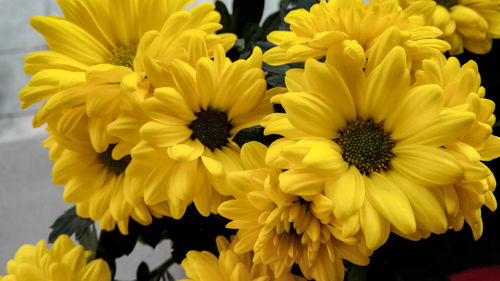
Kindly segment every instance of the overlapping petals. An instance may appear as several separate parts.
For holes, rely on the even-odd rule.
[[[444,106],[443,90],[436,85],[423,85],[411,87],[405,51],[402,47],[395,47],[367,74],[362,71],[340,71],[328,64],[308,59],[303,72],[291,72],[286,81],[293,90],[278,97],[286,112],[275,120],[265,120],[266,133],[280,133],[286,138],[273,143],[268,154],[280,156],[282,160],[268,159],[268,164],[278,168],[283,163],[298,174],[304,168],[315,171],[316,177],[323,178],[324,184],[316,191],[322,191],[333,203],[333,214],[344,220],[354,219],[360,226],[365,236],[368,247],[374,249],[384,243],[390,231],[388,223],[399,233],[409,235],[421,230],[442,234],[448,227],[444,210],[439,200],[433,197],[433,188],[456,183],[464,179],[464,167],[452,153],[443,148],[449,141],[457,139],[469,129],[474,122],[474,116],[471,112],[447,110]],[[351,124],[366,124],[362,126],[376,126],[388,136],[384,140],[391,150],[384,155],[388,160],[370,172],[362,161],[349,155],[356,152],[340,142]],[[279,130],[273,123],[288,121],[291,127],[288,131]],[[363,81],[362,87],[346,84],[350,81]],[[306,182],[314,176],[302,174],[301,181]],[[302,195],[304,191],[287,189],[293,194]],[[296,92],[295,85],[300,85],[300,92]],[[366,139],[363,143],[370,143],[374,139]],[[419,197],[413,190],[421,190]],[[454,130],[447,130],[451,125]],[[355,143],[349,145],[365,145]],[[343,75],[350,75],[344,79]]]
[[[60,235],[51,248],[47,249],[46,243],[42,240],[36,245],[23,245],[17,252],[14,259],[10,260],[7,265],[7,275],[0,278],[2,281],[50,281],[112,281],[110,268],[104,260],[98,259],[88,262],[93,254],[91,251],[86,251],[83,246],[78,246],[66,235]]]

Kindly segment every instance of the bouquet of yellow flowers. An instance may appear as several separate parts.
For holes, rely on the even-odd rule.
[[[153,246],[168,238],[173,244],[172,258],[153,271],[144,263],[138,265],[136,281],[173,280],[167,268],[174,263],[181,263],[189,281],[281,280],[352,281],[378,278],[366,271],[371,255],[392,237],[415,241],[452,230],[459,231],[467,224],[476,240],[483,234],[482,206],[496,210],[494,174],[484,162],[500,157],[500,138],[493,135],[495,102],[486,98],[476,61],[461,62],[455,56],[466,50],[479,55],[491,51],[492,39],[500,38],[500,0],[491,0],[357,0],[280,0],[280,10],[261,22],[265,0],[234,0],[232,14],[221,1],[191,5],[194,0],[57,0],[65,17],[32,17],[30,24],[46,38],[49,50],[32,53],[25,58],[25,73],[34,75],[19,95],[22,108],[43,102],[33,119],[33,127],[45,126],[49,136],[43,143],[53,163],[53,184],[64,185],[64,201],[75,205],[55,221],[49,241],[55,243],[49,251],[44,243],[23,246],[9,264],[3,281],[109,281],[114,279],[117,258],[131,254],[137,241]],[[68,236],[74,235],[80,246],[75,245]],[[98,236],[93,222],[103,229]]]

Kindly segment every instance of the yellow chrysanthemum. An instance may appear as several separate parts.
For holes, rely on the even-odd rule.
[[[195,251],[191,251],[187,253],[186,257],[181,264],[185,271],[188,278],[181,281],[229,281],[233,280],[244,281],[257,281],[261,280],[278,281],[306,281],[302,277],[295,276],[290,273],[284,275],[278,278],[274,278],[273,274],[266,265],[252,263],[252,253],[239,254],[235,252],[234,247],[238,239],[233,236],[231,244],[224,237],[220,236],[216,240],[217,247],[219,254],[218,258],[211,253],[206,251],[201,252]]]
[[[99,221],[101,228],[110,231],[117,225],[122,234],[128,234],[128,224],[130,218],[144,225],[150,224],[153,216],[158,217],[169,215],[167,207],[160,204],[153,206],[146,206],[143,201],[136,200],[132,206],[125,199],[124,183],[126,176],[124,172],[130,162],[131,158],[127,155],[118,160],[112,159],[112,151],[116,144],[110,144],[106,151],[99,153],[93,149],[87,131],[87,118],[82,118],[72,133],[64,136],[53,134],[41,145],[50,148],[51,160],[55,163],[52,171],[54,184],[64,185],[63,199],[69,203],[76,203],[77,214],[81,217]],[[52,132],[50,125],[48,131]]]
[[[497,203],[493,193],[496,183],[493,173],[480,161],[488,161],[500,157],[500,138],[491,134],[496,119],[493,113],[495,106],[494,102],[485,98],[485,89],[480,86],[481,81],[477,65],[474,61],[470,61],[461,67],[459,62],[456,58],[452,57],[447,60],[443,57],[436,57],[423,62],[423,69],[416,72],[416,85],[436,84],[443,88],[444,106],[455,110],[472,112],[475,116],[475,122],[452,143],[445,147],[456,156],[465,171],[464,179],[460,182],[439,189],[449,217],[450,225],[457,230],[462,228],[464,220],[471,226],[475,239],[479,238],[482,233],[481,207],[485,205],[492,211],[496,209]]]
[[[174,83],[169,87],[156,88],[153,97],[145,100],[143,109],[150,120],[140,128],[142,140],[132,151],[132,161],[126,173],[136,180],[130,181],[130,190],[135,190],[137,197],[143,197],[146,204],[155,204],[161,202],[168,202],[171,208],[172,217],[178,218],[182,216],[187,205],[193,201],[200,213],[206,215],[216,211],[217,206],[225,198],[220,194],[229,195],[223,184],[225,172],[242,168],[239,159],[239,148],[231,141],[233,136],[243,128],[257,125],[262,117],[273,111],[269,100],[272,92],[266,92],[266,84],[261,66],[261,51],[257,47],[248,60],[241,60],[233,62],[226,58],[224,48],[220,45],[216,48],[214,59],[201,58],[195,68],[186,62],[176,61],[171,64],[171,71]],[[136,128],[133,123],[131,133]]]
[[[424,26],[422,20],[419,16],[408,16],[402,9],[395,0],[371,0],[367,5],[361,0],[332,0],[328,2],[322,0],[320,3],[313,5],[309,11],[302,9],[292,11],[285,17],[285,21],[290,24],[291,31],[274,31],[269,34],[268,40],[278,46],[267,51],[264,56],[264,62],[274,65],[306,61],[309,57],[318,59],[326,56],[329,48],[339,45],[341,50],[335,55],[343,54],[353,58],[360,66],[364,66],[367,57],[371,55],[373,45],[380,40],[380,36],[388,29],[395,28],[404,34],[402,42],[409,56],[413,59],[421,60],[426,57],[440,53],[449,49],[449,44],[442,40],[436,39],[442,32],[437,28],[430,26]],[[418,11],[429,9],[424,5],[414,8]]]
[[[403,7],[408,7],[412,5],[427,5],[431,2],[435,2],[437,5],[431,14],[426,16],[426,22],[439,28],[443,31],[442,38],[451,44],[450,54],[455,55],[462,53],[464,48],[473,53],[482,54],[489,52],[492,46],[492,39],[500,38],[500,0],[403,0],[399,0]]]
[[[124,95],[120,88],[134,86],[155,73],[144,72],[142,61],[146,58],[145,52],[150,46],[150,40],[153,35],[161,37],[168,47],[162,48],[163,53],[158,57],[147,56],[147,60],[154,61],[161,59],[162,67],[168,68],[170,61],[175,59],[188,60],[196,60],[200,57],[193,57],[195,52],[190,47],[190,40],[200,40],[213,44],[223,41],[227,50],[232,46],[234,35],[217,35],[211,34],[222,27],[218,22],[220,17],[211,3],[205,3],[194,7],[189,11],[168,10],[165,5],[171,8],[176,7],[180,9],[184,8],[183,2],[187,4],[191,1],[180,1],[175,4],[168,4],[170,1],[158,2],[159,8],[155,10],[151,1],[141,1],[132,0],[120,2],[122,7],[128,2],[129,6],[138,6],[136,11],[123,12],[131,21],[135,20],[138,23],[127,38],[120,29],[116,34],[107,35],[111,38],[118,35],[127,39],[125,43],[117,39],[123,45],[132,44],[140,47],[118,47],[126,51],[126,59],[121,57],[110,60],[98,60],[81,70],[69,69],[64,66],[53,66],[46,62],[45,69],[35,74],[29,84],[20,93],[23,108],[35,103],[48,99],[34,117],[33,124],[36,128],[47,122],[57,122],[56,130],[63,135],[75,126],[83,111],[89,118],[89,131],[92,143],[97,152],[104,152],[110,142],[118,142],[106,132],[106,126],[118,116]],[[69,53],[72,49],[67,37],[76,36],[73,32],[79,27],[67,20],[53,21],[53,18],[34,18],[34,26],[42,26],[40,32],[46,36],[53,53],[63,52],[59,49],[66,47]],[[150,23],[139,23],[146,20],[138,16],[143,10],[148,11],[163,12],[167,15],[153,17]],[[148,30],[143,41],[139,41],[141,35]],[[141,25],[150,26],[152,29],[140,29]],[[124,79],[128,79],[123,86],[119,83]],[[105,18],[103,25],[112,18]],[[63,29],[64,24],[73,28]],[[156,22],[160,17],[164,21]],[[50,32],[50,37],[43,32]],[[37,57],[37,52],[31,56]],[[71,53],[76,56],[81,54]]]
[[[460,136],[474,122],[474,113],[443,108],[443,91],[438,85],[424,85],[410,88],[410,78],[404,48],[394,47],[377,63],[367,63],[374,66],[366,72],[359,68],[339,69],[312,59],[307,61],[304,70],[292,70],[287,72],[286,83],[290,92],[276,97],[273,101],[282,103],[287,114],[272,114],[265,121],[266,133],[280,134],[286,137],[272,144],[268,153],[268,165],[290,169],[290,181],[303,181],[302,187],[281,185],[282,191],[301,196],[310,192],[311,183],[324,182],[319,187],[333,203],[333,214],[343,220],[354,219],[359,223],[370,249],[375,249],[387,239],[391,227],[404,234],[410,234],[419,229],[435,233],[443,233],[448,227],[444,210],[432,191],[434,187],[456,183],[464,177],[464,171],[455,158],[442,147]],[[302,170],[311,169],[314,173]]]
[[[144,1],[130,0],[105,0],[101,1],[91,0],[80,1],[70,0],[60,0],[58,3],[65,17],[32,17],[30,24],[45,37],[50,50],[32,53],[26,57],[25,73],[30,74],[35,74],[31,88],[27,87],[20,94],[23,109],[34,103],[46,100],[59,91],[79,82],[69,78],[75,76],[82,75],[92,66],[105,63],[132,67],[135,56],[136,48],[143,34],[150,30],[159,30],[170,16],[177,11],[181,11],[190,4],[193,0],[172,0],[162,1],[148,0]]]
[[[36,245],[25,245],[19,248],[14,259],[9,261],[7,265],[7,275],[0,278],[3,281],[111,281],[111,272],[107,263],[101,259],[94,260],[87,264],[89,258],[93,255],[91,251],[86,251],[82,246],[78,246],[66,235],[61,235],[57,239],[50,250],[47,249],[46,243],[42,240]]]
[[[280,174],[280,169],[267,168],[265,164],[266,146],[256,142],[252,142],[244,145],[241,151],[241,157],[246,170],[230,173],[227,185],[236,199],[223,202],[219,207],[220,214],[232,220],[226,227],[238,229],[237,235],[239,240],[234,247],[236,253],[243,253],[254,250],[253,262],[268,265],[273,269],[275,276],[279,277],[289,272],[293,264],[297,263],[306,278],[320,281],[343,280],[344,274],[343,258],[362,266],[368,264],[368,256],[372,253],[364,245],[363,241],[352,237],[344,238],[343,234],[348,230],[338,226],[343,224],[332,215],[333,202],[322,193],[322,187],[323,183],[321,179],[314,182],[297,177],[297,172],[289,170]],[[303,189],[308,191],[299,196],[282,191],[291,187],[295,189]]]

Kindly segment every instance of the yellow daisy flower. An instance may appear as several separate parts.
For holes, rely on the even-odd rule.
[[[424,85],[410,88],[410,74],[407,66],[405,50],[401,47],[394,47],[377,63],[367,62],[375,67],[368,74],[359,68],[339,70],[333,66],[310,59],[306,63],[304,70],[290,70],[285,77],[289,93],[278,96],[272,101],[281,103],[287,114],[272,114],[263,122],[266,134],[280,134],[286,137],[272,144],[268,153],[268,165],[291,170],[288,182],[301,181],[302,186],[281,184],[282,191],[301,196],[310,192],[309,183],[325,181],[323,185],[318,186],[333,203],[333,214],[340,219],[355,219],[360,225],[369,249],[375,249],[386,241],[391,227],[402,233],[409,234],[421,229],[435,233],[443,233],[447,228],[446,217],[442,207],[431,190],[435,187],[456,183],[463,178],[464,171],[455,158],[441,147],[459,137],[474,121],[474,113],[444,109],[442,89],[436,85]],[[314,173],[303,171],[310,168]]]
[[[7,262],[7,275],[0,278],[3,281],[111,281],[111,272],[107,263],[101,259],[97,259],[87,263],[93,254],[91,251],[86,251],[82,246],[78,246],[66,235],[61,235],[57,239],[50,250],[47,249],[46,243],[42,240],[36,245],[24,245],[18,249],[14,259]]]
[[[214,9],[214,5],[210,3],[201,4],[188,11],[168,10],[165,5],[169,7],[183,9],[185,5],[179,5],[184,2],[188,5],[189,1],[179,1],[169,5],[169,1],[159,2],[153,2],[164,8],[153,9],[151,0],[139,2],[135,0],[128,3],[138,6],[136,11],[122,12],[131,19],[141,24],[133,27],[131,36],[119,35],[129,41],[118,40],[115,45],[124,46],[118,48],[126,53],[108,60],[96,60],[94,64],[89,64],[82,70],[68,69],[64,66],[53,66],[48,63],[45,64],[46,69],[36,73],[28,85],[20,93],[23,108],[35,103],[48,99],[34,117],[33,124],[36,128],[49,121],[58,122],[57,128],[61,134],[67,133],[78,120],[82,111],[90,118],[89,125],[89,131],[94,149],[98,152],[104,152],[110,142],[118,142],[106,132],[107,125],[115,119],[120,112],[121,101],[124,97],[120,88],[133,86],[142,82],[146,76],[155,74],[146,72],[141,68],[142,61],[145,57],[145,48],[150,45],[149,39],[155,34],[162,38],[168,47],[163,49],[160,59],[165,67],[169,67],[168,63],[173,59],[192,60],[198,60],[198,54],[190,48],[190,40],[204,40],[212,44],[223,41],[228,50],[232,45],[234,35],[220,35],[211,34],[222,27],[218,22],[220,17]],[[33,20],[35,26],[43,26],[39,31],[46,36],[53,53],[59,53],[64,46],[71,51],[68,41],[74,44],[73,40],[63,40],[63,38],[74,36],[71,29],[67,30],[59,27],[63,23],[76,29],[76,24],[71,23],[69,19],[52,22],[52,18],[41,17]],[[148,24],[140,22],[149,20],[142,19],[137,13],[142,14],[143,10],[151,12],[164,11],[167,16],[156,16]],[[143,41],[139,44],[140,36],[148,30]],[[152,27],[148,29],[140,28],[142,24]],[[149,60],[155,61],[156,57],[147,56]],[[127,78],[125,85],[121,85],[121,80]],[[131,49],[132,40],[134,46],[141,45]],[[103,19],[104,23],[113,18]],[[107,36],[112,38],[119,33]],[[127,1],[121,1],[122,7]],[[160,17],[164,21],[156,22]],[[43,32],[50,32],[50,37]],[[152,16],[147,13],[143,16]],[[58,28],[57,32],[52,30]]]
[[[78,216],[98,221],[103,230],[112,231],[117,224],[121,233],[127,234],[129,219],[131,218],[144,225],[152,223],[152,216],[159,217],[169,215],[168,208],[159,204],[155,206],[146,206],[143,201],[136,200],[133,205],[127,202],[124,186],[126,176],[124,172],[131,160],[129,154],[118,160],[113,159],[111,153],[116,144],[110,144],[106,151],[99,153],[94,150],[90,142],[87,130],[87,118],[83,118],[72,133],[62,136],[53,134],[41,144],[50,149],[51,160],[55,163],[52,171],[54,184],[64,185],[63,199],[69,203],[75,203]],[[47,131],[52,132],[50,124]]]
[[[332,0],[328,2],[322,0],[320,3],[313,5],[309,11],[302,9],[292,11],[285,17],[285,21],[290,24],[291,31],[273,31],[268,36],[268,40],[278,46],[267,51],[264,56],[264,62],[273,65],[285,64],[295,62],[303,62],[310,58],[318,59],[326,56],[329,48],[336,45],[340,45],[340,52],[335,55],[344,54],[352,58],[362,66],[366,63],[366,58],[371,55],[371,49],[385,31],[394,27],[404,34],[400,41],[411,58],[419,59],[431,55],[436,55],[449,49],[449,44],[437,38],[442,32],[437,28],[430,26],[424,26],[420,16],[408,16],[395,0],[373,0],[366,4],[361,0],[346,1],[342,0]],[[427,6],[418,7],[417,11],[425,10]]]
[[[332,215],[333,202],[322,193],[323,180],[319,178],[314,182],[297,177],[297,172],[289,170],[280,174],[280,169],[267,168],[265,163],[266,147],[258,142],[252,142],[244,145],[241,151],[241,157],[246,170],[230,173],[227,185],[234,195],[236,199],[223,202],[219,207],[220,214],[232,220],[226,227],[238,229],[237,235],[239,240],[234,247],[236,253],[243,253],[254,250],[254,263],[262,263],[271,267],[277,278],[290,271],[293,264],[297,263],[306,278],[320,281],[343,280],[345,269],[343,265],[343,258],[356,264],[365,265],[369,263],[368,256],[372,253],[364,245],[363,241],[352,237],[344,238],[342,234],[345,230],[338,225],[342,224]],[[295,189],[305,188],[308,192],[298,196],[282,191],[293,185]]]
[[[464,48],[473,53],[482,54],[489,52],[492,46],[492,39],[500,38],[500,0],[404,0],[400,0],[401,6],[406,7],[413,5],[428,5],[429,2],[435,2],[437,5],[431,14],[426,17],[428,24],[433,25],[439,28],[444,32],[442,38],[451,44],[450,55],[456,55],[462,53]]]
[[[480,161],[488,161],[500,157],[500,138],[492,134],[492,127],[497,119],[493,113],[495,106],[494,102],[485,98],[485,88],[480,86],[481,81],[477,65],[474,61],[470,61],[462,66],[456,58],[452,57],[446,60],[443,56],[423,61],[423,69],[416,72],[416,85],[436,84],[443,88],[444,106],[456,110],[471,112],[475,115],[475,122],[453,142],[446,145],[447,149],[453,153],[465,170],[464,178],[461,182],[440,188],[451,226],[458,230],[462,228],[464,220],[471,226],[475,240],[479,238],[482,232],[481,206],[486,205],[492,212],[496,209],[497,203],[493,193],[496,183],[493,173]]]
[[[23,109],[34,103],[48,99],[62,88],[67,88],[66,84],[79,84],[74,79],[69,79],[74,75],[85,73],[89,67],[105,63],[132,67],[136,49],[143,34],[150,30],[159,30],[170,16],[177,11],[181,11],[190,4],[193,0],[173,0],[161,1],[149,0],[145,1],[129,0],[124,1],[110,0],[99,1],[91,0],[82,1],[68,0],[60,0],[58,3],[65,17],[33,17],[30,22],[33,27],[45,37],[50,50],[37,52],[28,55],[25,59],[26,63],[24,71],[28,74],[36,74],[33,79],[32,89],[25,89],[20,95]],[[46,80],[40,79],[46,76]],[[38,75],[43,77],[35,78]],[[61,86],[56,82],[61,82]]]
[[[230,244],[224,237],[220,236],[216,240],[217,247],[219,254],[218,258],[210,252],[204,251],[200,252],[196,251],[191,251],[187,253],[186,257],[181,264],[185,271],[189,279],[185,279],[181,281],[228,281],[233,280],[256,281],[260,280],[279,281],[305,281],[305,279],[294,275],[290,273],[285,274],[279,278],[275,278],[272,273],[266,265],[252,263],[252,253],[239,254],[235,252],[234,248],[238,238],[233,237]]]
[[[257,125],[262,117],[272,112],[272,107],[269,101],[272,91],[266,93],[266,84],[261,66],[261,51],[257,47],[248,60],[241,60],[233,62],[226,58],[224,49],[220,44],[215,50],[214,59],[201,58],[194,69],[190,64],[177,60],[171,64],[171,71],[174,82],[170,87],[155,88],[153,97],[145,100],[143,109],[150,119],[140,130],[142,141],[131,151],[133,160],[126,173],[136,179],[132,184],[136,186],[137,197],[144,197],[146,204],[155,204],[161,202],[169,202],[173,217],[181,218],[188,203],[194,202],[200,213],[206,216],[215,211],[218,205],[224,198],[221,194],[230,195],[224,188],[224,174],[228,171],[241,169],[239,158],[239,148],[230,140],[241,129]]]

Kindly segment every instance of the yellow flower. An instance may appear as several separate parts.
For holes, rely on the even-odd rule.
[[[443,57],[436,57],[423,62],[423,69],[416,72],[416,85],[436,84],[443,88],[444,106],[455,110],[471,112],[475,115],[474,123],[453,142],[446,145],[447,149],[458,159],[465,172],[463,180],[450,186],[446,186],[439,189],[452,227],[458,231],[462,228],[464,220],[471,226],[475,240],[479,238],[482,232],[481,206],[486,205],[492,212],[496,209],[497,203],[493,193],[496,183],[493,173],[480,161],[488,161],[500,157],[500,138],[492,134],[492,127],[497,119],[493,113],[495,106],[494,102],[485,98],[485,88],[480,86],[481,81],[477,65],[474,61],[470,61],[462,66],[456,58],[452,57],[447,60]]]
[[[490,51],[492,44],[492,39],[500,38],[500,0],[404,0],[400,0],[401,6],[406,7],[413,5],[424,5],[434,1],[437,4],[434,11],[426,17],[428,24],[433,25],[439,28],[444,32],[442,38],[451,44],[450,55],[456,55],[462,53],[464,48],[471,52],[478,54],[484,54]]]
[[[17,252],[14,259],[9,261],[7,265],[7,275],[0,278],[3,281],[111,281],[111,272],[106,262],[100,258],[87,263],[92,254],[91,250],[86,252],[83,246],[78,246],[66,235],[61,235],[57,239],[50,250],[47,249],[46,243],[42,240],[36,245],[23,245]]]
[[[28,55],[26,69],[34,69],[34,75],[29,84],[19,93],[23,108],[37,102],[48,100],[42,106],[33,119],[33,126],[38,127],[47,122],[56,122],[58,133],[65,134],[75,126],[83,111],[89,118],[89,131],[92,144],[97,152],[105,151],[109,143],[119,141],[108,134],[105,127],[119,115],[125,95],[121,92],[144,82],[145,77],[155,75],[142,68],[144,58],[152,61],[161,60],[163,67],[167,68],[173,59],[196,60],[201,56],[190,48],[190,40],[202,40],[213,44],[223,41],[227,49],[232,46],[234,35],[219,35],[211,34],[222,27],[218,22],[220,17],[210,2],[193,7],[190,11],[180,11],[192,1],[146,1],[128,0],[126,1],[104,1],[94,5],[91,1],[74,3],[70,1],[60,2],[67,19],[55,19],[51,17],[35,17],[31,22],[46,38],[51,50]],[[146,56],[153,36],[159,36],[168,47],[163,47],[157,57]],[[86,66],[78,69],[70,66],[68,60],[52,58],[52,56],[80,58],[93,57],[91,62],[80,62]],[[109,15],[109,3],[118,12]],[[95,49],[102,50],[100,56],[95,53]],[[38,63],[36,69],[30,64]],[[86,45],[79,42],[86,41]],[[117,18],[120,13],[124,14]]]
[[[52,171],[54,184],[64,185],[63,199],[69,203],[76,203],[77,214],[81,217],[98,220],[102,229],[110,231],[117,225],[122,234],[127,234],[129,219],[131,218],[144,225],[152,223],[152,216],[158,217],[169,215],[168,209],[160,204],[155,206],[146,206],[143,201],[136,200],[133,205],[127,202],[124,184],[126,177],[124,172],[131,160],[130,155],[125,156],[118,160],[113,159],[111,153],[116,144],[110,144],[104,152],[98,153],[92,147],[87,130],[87,120],[84,116],[79,122],[77,127],[69,134],[63,136],[54,134],[44,141],[42,145],[50,149],[51,160],[55,163]],[[49,123],[48,133],[53,132]]]
[[[24,71],[28,74],[36,74],[31,84],[32,88],[24,89],[21,93],[22,108],[26,108],[32,104],[49,98],[60,90],[82,82],[70,78],[84,74],[92,66],[105,63],[132,67],[136,48],[143,34],[149,30],[159,30],[170,16],[177,11],[182,11],[192,0],[145,1],[129,0],[123,1],[111,0],[99,1],[93,0],[85,1],[63,0],[58,2],[65,17],[33,17],[30,22],[33,27],[45,37],[50,50],[37,52],[28,55],[25,59],[26,63]]]
[[[436,55],[449,49],[449,45],[445,41],[436,39],[442,32],[437,28],[430,26],[424,26],[420,16],[408,16],[394,0],[373,0],[366,4],[361,0],[332,0],[328,2],[323,0],[318,4],[313,5],[309,11],[302,9],[292,11],[285,17],[285,21],[290,24],[291,31],[274,31],[269,34],[268,40],[278,46],[267,51],[264,56],[264,61],[269,64],[274,65],[306,61],[309,57],[318,59],[326,56],[328,49],[336,45],[340,45],[340,53],[336,52],[336,56],[343,54],[352,58],[362,66],[366,63],[366,58],[371,56],[373,45],[380,40],[380,36],[388,29],[394,28],[400,31],[403,35],[401,43],[405,48],[409,56],[413,59],[421,59],[430,55]],[[424,10],[428,7],[418,7],[417,11]],[[390,41],[396,43],[392,38]]]
[[[234,247],[238,240],[234,236],[230,244],[224,237],[220,236],[216,240],[217,247],[219,254],[218,258],[211,253],[206,251],[201,252],[195,251],[191,251],[187,253],[186,257],[181,264],[189,278],[182,281],[228,281],[232,280],[247,281],[269,280],[270,281],[295,281],[306,280],[300,277],[295,276],[290,273],[286,274],[278,278],[274,278],[267,265],[252,263],[252,253],[239,254],[235,252]]]
[[[419,229],[435,233],[443,233],[447,228],[445,212],[433,193],[433,187],[456,183],[463,178],[464,171],[455,158],[441,147],[454,140],[474,122],[473,113],[443,108],[443,91],[438,85],[424,85],[410,88],[410,74],[407,66],[405,50],[400,46],[390,49],[386,56],[374,57],[378,62],[368,62],[373,68],[364,70],[354,67],[340,69],[311,59],[307,61],[304,70],[291,70],[287,72],[286,81],[289,92],[274,98],[272,102],[281,102],[287,114],[272,114],[263,122],[266,134],[280,134],[286,137],[271,144],[267,159],[269,165],[290,170],[290,182],[301,181],[302,185],[281,185],[282,191],[301,196],[310,192],[310,184],[323,180],[325,184],[318,186],[333,203],[333,214],[343,220],[353,219],[359,223],[369,248],[374,250],[386,241],[391,227],[404,234],[410,234]],[[303,169],[311,169],[313,173]]]
[[[238,229],[237,235],[239,240],[234,247],[235,253],[243,253],[254,250],[253,262],[271,266],[277,278],[289,272],[293,264],[297,263],[306,278],[320,281],[337,280],[343,280],[344,274],[343,258],[362,266],[368,264],[368,257],[371,253],[366,247],[363,241],[353,237],[345,238],[341,236],[345,230],[341,227],[342,222],[338,221],[332,214],[333,202],[322,193],[322,186],[325,181],[318,177],[314,182],[297,176],[297,172],[290,170],[280,173],[280,169],[267,168],[265,164],[266,146],[256,142],[252,142],[244,145],[241,151],[241,157],[246,170],[230,173],[227,185],[236,199],[223,202],[219,207],[220,214],[232,220],[226,227]],[[299,196],[283,191],[291,186],[296,189],[304,188],[308,191]]]
[[[261,118],[273,111],[269,101],[272,91],[266,93],[266,84],[261,66],[261,51],[257,47],[248,60],[241,60],[233,62],[226,58],[223,46],[219,45],[215,50],[214,60],[207,57],[200,59],[194,68],[186,62],[174,61],[171,65],[171,71],[174,83],[169,87],[156,88],[153,97],[145,100],[143,108],[149,119],[140,130],[142,140],[132,151],[132,162],[126,174],[136,179],[130,182],[139,197],[144,197],[146,204],[155,204],[161,202],[168,202],[173,218],[181,218],[188,203],[194,202],[200,213],[206,216],[215,211],[218,205],[225,198],[221,194],[230,195],[224,188],[224,176],[227,171],[242,169],[239,159],[239,149],[231,138],[242,129],[259,124]]]

